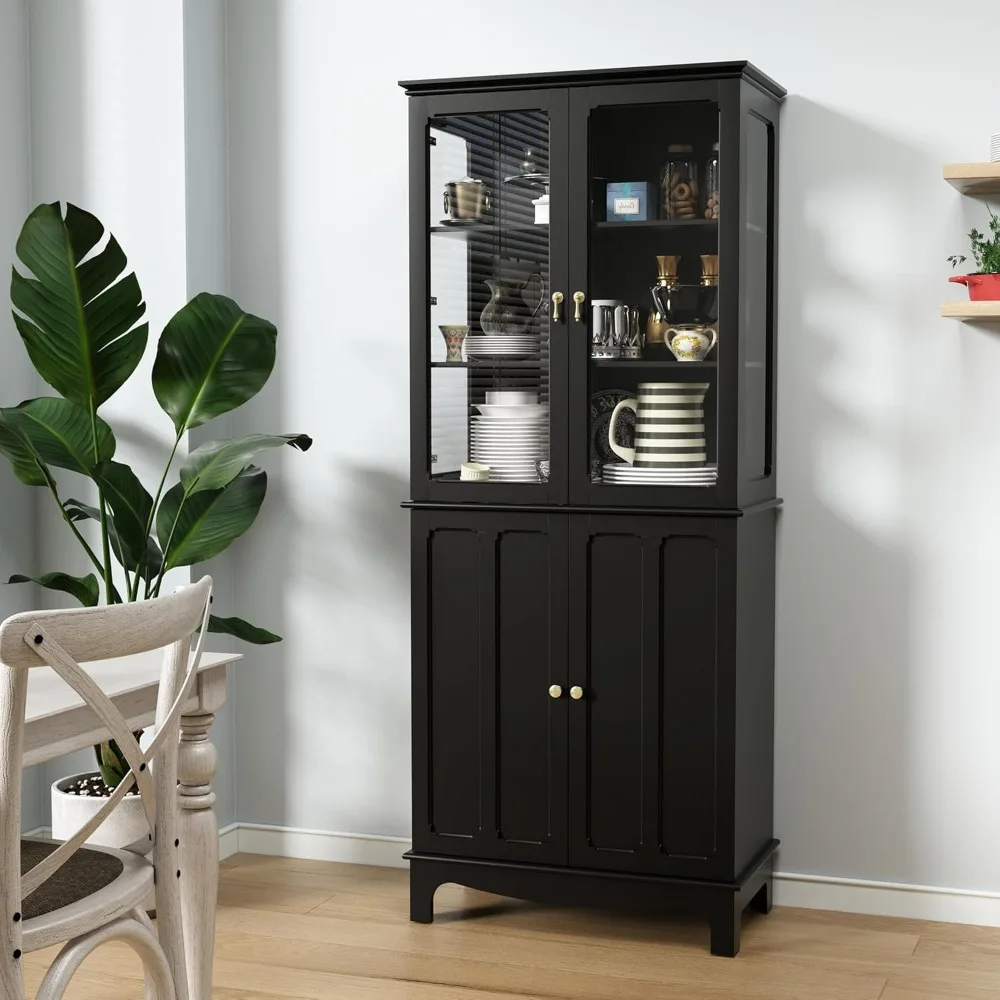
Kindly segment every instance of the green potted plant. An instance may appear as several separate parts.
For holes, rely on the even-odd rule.
[[[977,271],[971,274],[953,276],[948,279],[953,282],[968,286],[970,300],[1000,300],[1000,218],[990,210],[989,235],[985,235],[974,228],[969,233],[972,255],[977,266]],[[954,255],[947,258],[954,268],[964,263],[969,259],[964,255]]]
[[[232,440],[210,441],[179,457],[188,431],[238,407],[260,392],[274,368],[277,330],[272,323],[248,313],[228,297],[202,292],[174,314],[159,336],[152,373],[152,394],[173,425],[173,446],[159,480],[150,491],[128,465],[115,460],[116,441],[113,429],[100,415],[101,408],[133,374],[147,347],[148,323],[141,322],[146,307],[135,273],[127,272],[126,254],[97,218],[74,205],[41,204],[27,217],[15,250],[24,272],[14,265],[10,285],[15,325],[37,373],[56,393],[0,408],[0,447],[21,483],[47,491],[93,570],[84,576],[57,570],[34,577],[14,573],[8,583],[32,582],[69,595],[85,606],[132,601],[158,596],[167,571],[209,560],[223,552],[254,523],[266,493],[267,474],[253,464],[258,452],[287,445],[305,452],[313,442],[306,434],[253,434]],[[124,775],[123,759],[112,743],[97,747],[100,774],[71,776],[80,798],[79,781],[85,777],[88,793],[115,787]],[[280,637],[239,617],[210,617],[209,630],[259,644],[280,641]],[[66,472],[91,495],[80,498],[66,495],[61,478]]]

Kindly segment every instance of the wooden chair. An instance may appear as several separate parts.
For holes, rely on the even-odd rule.
[[[146,970],[146,1000],[189,1000],[189,988],[183,941],[179,879],[198,876],[179,868],[177,756],[181,710],[192,690],[207,624],[212,582],[208,576],[172,595],[134,604],[15,615],[0,625],[0,995],[5,1000],[25,1000],[21,954],[66,941],[39,988],[37,1000],[59,1000],[76,970],[95,948],[110,940],[126,941],[140,956]],[[22,748],[28,669],[47,666],[56,671],[89,705],[119,745],[131,770],[97,814],[65,843],[26,840],[20,836]],[[121,657],[165,647],[165,658],[158,697],[155,739],[143,753],[122,715],[79,664],[84,661]],[[82,845],[135,783],[138,787],[151,832],[146,840],[121,851]],[[158,936],[141,905],[155,887]],[[194,657],[190,656],[191,636],[202,625]]]

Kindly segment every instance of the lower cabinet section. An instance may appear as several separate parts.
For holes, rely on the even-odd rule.
[[[412,513],[413,635],[414,899],[438,878],[532,899],[594,891],[594,902],[629,901],[627,890],[657,906],[673,905],[713,920],[713,939],[733,935],[733,908],[754,898],[767,906],[772,839],[774,510],[738,517],[418,510]]]
[[[569,860],[572,865],[641,873],[717,877],[733,876],[732,829],[724,820],[732,808],[733,762],[724,745],[732,720],[721,674],[731,660],[735,623],[734,582],[736,519],[670,518],[578,515],[571,517],[569,571],[570,612],[569,659],[586,696],[570,711],[570,787]]]
[[[565,686],[567,673],[566,517],[544,515],[448,514],[413,512],[413,682],[414,843],[419,849],[464,856],[563,864],[566,860],[567,776],[566,712],[564,702],[549,695],[551,685]]]

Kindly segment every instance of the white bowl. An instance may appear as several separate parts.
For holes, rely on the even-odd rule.
[[[498,405],[533,405],[538,403],[538,394],[533,392],[516,390],[495,390],[486,392],[486,403]]]
[[[527,418],[536,418],[541,421],[547,416],[548,407],[538,404],[474,404],[482,415],[492,418],[508,419]]]
[[[466,462],[461,464],[460,479],[463,481],[468,481],[477,482],[488,481],[490,474],[490,466],[474,462]]]

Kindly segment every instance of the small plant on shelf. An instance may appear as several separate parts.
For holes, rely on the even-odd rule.
[[[977,267],[977,274],[1000,274],[1000,217],[990,210],[989,237],[974,228],[969,233],[972,255]],[[954,268],[964,263],[969,259],[964,255],[953,255],[947,258]]]
[[[990,210],[989,234],[984,234],[974,228],[969,233],[971,252],[977,268],[976,272],[969,274],[952,276],[949,281],[967,286],[970,299],[974,301],[1000,301],[1000,217]],[[954,269],[969,259],[964,255],[954,255],[948,258]]]

